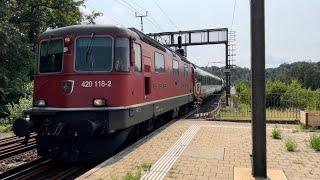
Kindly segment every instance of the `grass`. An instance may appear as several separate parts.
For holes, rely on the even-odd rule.
[[[11,131],[12,125],[0,124],[0,133],[6,133]]]
[[[305,129],[303,130],[310,129],[308,128],[310,127],[305,124],[301,122],[299,124],[300,129]]]
[[[309,139],[309,143],[311,148],[317,151],[320,151],[320,135],[312,135]]]
[[[141,178],[141,171],[136,172],[132,173],[134,172],[127,172],[126,175],[121,179],[124,180],[140,180]]]
[[[150,163],[143,163],[138,166],[137,167],[138,169],[142,169],[144,171],[149,171],[151,167],[152,164]]]
[[[292,133],[296,133],[300,131],[297,129],[292,129]]]
[[[171,167],[168,173],[168,177],[170,178],[174,178],[175,170],[175,168],[173,167]]]
[[[276,126],[275,126],[272,131],[272,133],[271,137],[274,139],[281,139],[281,130]]]
[[[140,180],[142,176],[142,173],[150,170],[152,164],[150,163],[143,163],[134,167],[136,168],[132,171],[126,173],[121,179],[123,180]],[[114,180],[120,179],[120,178],[114,176],[110,177]]]
[[[119,177],[117,176],[111,175],[111,180],[119,180]],[[102,179],[102,178],[101,177],[101,179]]]
[[[296,151],[298,146],[297,142],[293,139],[291,138],[290,138],[286,140],[285,143],[285,147],[287,151],[292,152]]]
[[[304,166],[305,166],[304,162],[301,160],[296,160],[292,162],[295,164],[300,164]]]
[[[314,127],[308,126],[305,124],[300,122],[299,125],[300,129],[306,131],[311,132],[313,132],[318,128]]]

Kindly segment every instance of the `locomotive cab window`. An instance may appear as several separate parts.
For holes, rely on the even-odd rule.
[[[130,46],[129,39],[127,38],[117,38],[115,41],[115,55],[114,59],[115,63],[115,70],[117,71],[124,72],[128,72],[130,69]]]
[[[93,37],[82,37],[77,39],[76,42],[76,48],[75,69],[78,71],[111,71],[112,69],[112,39],[108,37],[97,37],[91,36]]]
[[[142,71],[142,59],[141,46],[140,44],[136,44],[135,42],[134,46],[135,58],[135,71],[140,72]]]
[[[53,73],[60,72],[62,71],[63,53],[64,46],[63,41],[62,39],[57,39],[55,40],[50,40],[42,41],[40,44],[39,63],[39,73]]]
[[[154,56],[155,60],[155,71],[158,72],[165,72],[165,66],[164,55],[157,52],[155,52],[155,58]]]
[[[173,59],[172,70],[173,68],[173,75],[179,75],[179,64],[177,60]]]

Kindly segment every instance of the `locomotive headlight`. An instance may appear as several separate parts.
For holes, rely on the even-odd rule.
[[[36,100],[34,104],[36,107],[45,107],[46,105],[46,101],[41,99],[40,100]]]
[[[93,102],[93,106],[98,107],[102,107],[106,106],[106,100],[105,99],[97,98],[98,99],[94,99]]]

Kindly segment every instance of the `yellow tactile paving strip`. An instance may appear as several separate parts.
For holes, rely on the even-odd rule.
[[[173,146],[190,127],[197,125],[201,126],[191,140],[176,158],[172,164],[166,163],[171,169],[166,169],[164,179],[233,179],[233,173],[234,167],[251,168],[251,162],[250,158],[251,148],[251,133],[250,124],[246,123],[239,123],[219,122],[192,120],[179,120],[157,131],[150,136],[143,140],[80,177],[79,179],[121,179],[129,175],[134,175],[142,177],[145,173],[149,173],[159,160]],[[287,128],[282,131],[283,136],[283,140],[274,140],[270,138],[272,125],[268,125],[267,133],[268,161],[268,168],[283,170],[288,179],[319,179],[320,175],[320,154],[309,148],[305,141],[310,135],[310,133],[301,132],[293,133],[289,128],[296,128],[293,125],[281,126]],[[286,151],[284,147],[284,141],[289,137],[293,138],[299,143],[298,151],[291,153]],[[142,169],[136,168],[150,163],[151,167]]]

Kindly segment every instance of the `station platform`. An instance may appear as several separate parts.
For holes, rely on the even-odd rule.
[[[77,179],[236,179],[237,170],[244,168],[251,169],[251,161],[250,157],[252,145],[251,132],[251,123],[245,123],[224,122],[214,121],[208,121],[196,119],[183,119],[171,122],[160,128],[99,165],[81,176]],[[301,144],[309,135],[303,132],[295,132],[296,125],[277,125],[282,130],[283,140],[275,140],[270,137],[273,125],[267,124],[267,145],[268,169],[274,169],[284,172],[278,179],[316,179],[320,177],[319,165],[320,153],[314,153],[306,147]],[[301,146],[298,152],[291,153],[286,151],[284,147],[284,139],[293,136]]]

